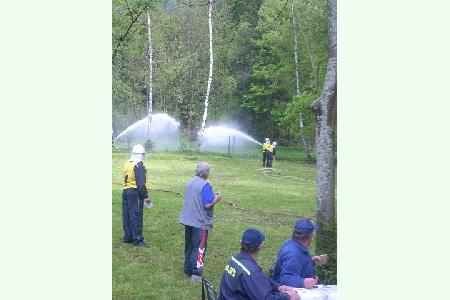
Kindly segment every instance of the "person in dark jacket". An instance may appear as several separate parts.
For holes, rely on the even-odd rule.
[[[326,263],[327,255],[314,256],[310,256],[308,248],[313,238],[313,232],[317,229],[317,225],[312,223],[309,219],[304,218],[296,221],[294,228],[292,239],[284,243],[279,252],[272,277],[276,282],[298,288],[312,288],[318,283],[318,278],[315,273],[314,264],[322,264]]]
[[[220,286],[220,292],[218,300],[239,300],[243,299],[256,300],[296,300],[300,299],[299,295],[296,290],[291,287],[285,286],[280,286],[276,283],[266,278],[256,261],[257,256],[261,250],[262,243],[265,239],[264,234],[254,228],[250,228],[243,232],[241,243],[241,252],[232,256],[225,268]]]
[[[147,186],[146,171],[143,161],[145,152],[144,146],[138,144],[133,147],[131,157],[125,164],[123,168],[123,173],[124,179],[122,197],[122,215],[124,235],[123,243],[132,243],[139,247],[149,247],[150,245],[144,242],[144,238],[142,234],[143,222],[143,202],[151,203],[151,200],[148,194],[146,184]]]
[[[270,140],[269,138],[265,138],[265,141],[262,145],[261,143],[263,154],[263,167],[266,167],[267,153],[268,151],[269,153],[270,145]]]
[[[207,246],[207,239],[209,230],[213,228],[213,219],[214,205],[221,200],[221,195],[214,193],[210,184],[207,180],[210,173],[211,169],[207,162],[202,162],[197,165],[195,176],[186,184],[183,206],[180,214],[179,223],[184,225],[185,229],[185,250],[184,273],[189,276],[193,281],[202,282],[201,276],[203,275],[203,262]]]

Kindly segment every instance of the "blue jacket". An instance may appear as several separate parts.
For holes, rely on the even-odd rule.
[[[298,288],[304,288],[304,278],[311,278],[315,276],[314,265],[313,261],[309,253],[308,249],[296,240],[292,239],[284,243],[279,252],[273,274],[273,280],[282,285],[286,285]]]
[[[281,293],[277,291],[278,285],[274,284],[271,280],[267,279],[264,275],[254,259],[249,254],[241,252],[236,254],[229,260],[224,272],[220,286],[220,292],[218,300],[245,300],[249,299],[256,300],[290,300],[288,293]]]

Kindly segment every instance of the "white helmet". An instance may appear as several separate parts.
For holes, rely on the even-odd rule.
[[[277,144],[277,142],[274,141],[273,144],[275,147]]]
[[[265,140],[268,144],[270,141],[270,139],[269,138],[265,138]]]
[[[133,146],[132,151],[133,154],[145,154],[145,150],[144,146],[140,145],[141,144],[137,144]]]
[[[134,145],[132,149],[131,160],[135,161],[136,163],[140,162],[144,160],[145,149],[142,145],[138,144],[136,145]]]

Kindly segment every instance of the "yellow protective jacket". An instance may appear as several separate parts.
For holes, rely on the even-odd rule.
[[[270,150],[271,145],[268,143],[264,143],[263,142],[262,147],[263,152],[270,151],[271,153],[271,148]]]
[[[142,161],[137,163],[132,160],[128,160],[125,164],[123,168],[123,177],[124,175],[123,189],[136,188],[139,193],[139,198],[144,199],[148,198],[147,187],[146,171],[145,167],[142,162]]]

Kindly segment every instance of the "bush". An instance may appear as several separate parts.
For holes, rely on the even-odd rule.
[[[316,253],[321,254],[328,254],[328,259],[326,264],[322,266],[317,266],[317,274],[322,284],[337,284],[337,247],[337,237],[336,222],[330,223],[332,224],[322,223],[320,227],[320,232],[318,232],[316,240]]]

